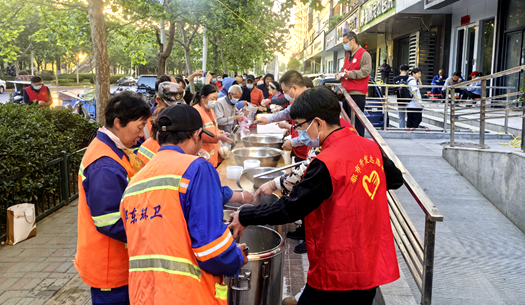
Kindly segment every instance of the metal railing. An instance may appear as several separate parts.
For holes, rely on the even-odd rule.
[[[508,92],[505,94],[487,96],[487,80],[495,79],[500,77],[504,77],[516,73],[525,72],[525,65],[510,69],[457,84],[447,88],[447,100],[450,94],[450,120],[451,124],[450,135],[450,146],[455,147],[455,127],[458,122],[467,121],[472,121],[472,118],[459,118],[462,116],[479,114],[479,147],[483,149],[486,148],[485,141],[486,121],[494,119],[505,119],[504,124],[506,133],[508,126],[508,119],[514,117],[522,118],[521,137],[521,150],[525,152],[524,132],[525,130],[525,108],[524,106],[525,100],[518,104],[517,99],[511,99],[511,97],[519,98],[520,96],[525,98],[525,90],[520,89],[515,92]],[[456,95],[456,90],[479,82],[481,82],[481,86],[468,88],[480,88],[481,92],[480,103],[473,106],[466,102],[457,102],[455,97]],[[490,113],[501,112],[504,111],[505,115],[493,116],[486,116]],[[495,110],[486,108],[503,105],[504,109]],[[458,109],[458,107],[466,104],[472,108],[464,108]],[[510,111],[516,111],[520,114],[510,114]],[[491,104],[486,102],[491,100]],[[523,86],[525,87],[525,81]]]
[[[385,141],[350,96],[342,85],[338,85],[339,90],[344,94],[345,98],[351,109],[350,119],[344,110],[342,113],[343,117],[355,125],[356,119],[359,119],[373,139],[380,147],[383,153],[396,164],[403,174],[404,184],[422,210],[425,214],[425,228],[424,239],[422,240],[399,200],[393,191],[388,191],[388,199],[392,228],[395,240],[413,277],[415,282],[421,293],[421,304],[430,305],[432,300],[432,294],[434,267],[434,257],[436,226],[436,222],[443,222],[443,216],[390,148]]]
[[[22,203],[32,203],[35,205],[36,219],[38,221],[49,215],[58,209],[68,204],[72,201],[78,198],[78,171],[81,159],[86,149],[85,148],[68,155],[65,151],[60,152],[60,157],[50,161],[43,166],[30,172],[23,172],[0,180],[0,189],[3,192],[0,204],[0,240],[4,241],[6,237],[6,228],[7,224],[6,213],[7,208],[14,205]]]

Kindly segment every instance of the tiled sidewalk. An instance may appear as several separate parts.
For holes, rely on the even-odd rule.
[[[0,304],[29,304],[34,305],[43,304],[47,301],[68,283],[77,273],[73,265],[73,260],[76,249],[77,231],[77,201],[68,206],[64,207],[37,223],[37,236],[13,246],[0,246]]]

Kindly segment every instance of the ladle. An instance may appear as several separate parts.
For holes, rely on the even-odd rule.
[[[245,171],[244,170],[239,179],[239,183],[243,190],[245,190],[249,192],[254,192],[254,182],[255,178],[257,178],[270,174],[286,169],[295,167],[300,165],[304,163],[306,161],[302,161],[300,162],[294,163],[289,165],[262,173],[254,176],[249,172]]]

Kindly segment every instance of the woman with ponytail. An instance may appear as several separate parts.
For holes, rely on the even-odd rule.
[[[203,122],[203,127],[211,132],[216,136],[213,138],[203,133],[202,138],[203,143],[202,145],[202,149],[206,150],[210,156],[209,162],[217,167],[219,163],[219,140],[226,143],[231,143],[234,141],[227,137],[227,133],[218,129],[215,113],[213,109],[218,99],[218,92],[216,86],[207,84],[202,87],[200,91],[196,93],[192,102],[192,106],[198,110]]]

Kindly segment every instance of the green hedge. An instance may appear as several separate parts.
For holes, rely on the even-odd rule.
[[[90,122],[77,115],[72,114],[70,110],[59,108],[41,108],[35,105],[31,106],[22,106],[11,103],[0,104],[0,157],[0,181],[18,173],[31,172],[43,166],[48,162],[58,157],[61,151],[65,151],[70,154],[88,145],[96,133],[98,127],[96,123]],[[54,187],[48,183],[57,177],[42,175],[37,177],[25,176],[21,184],[17,186],[15,199],[11,202],[7,202],[9,184],[0,183],[0,202],[7,203],[7,206],[24,202],[31,202],[35,195],[44,188]]]

